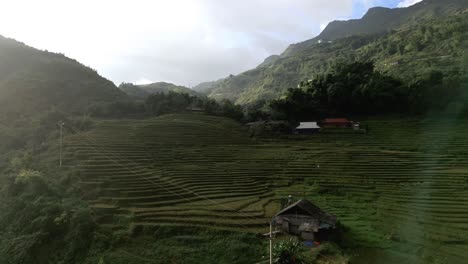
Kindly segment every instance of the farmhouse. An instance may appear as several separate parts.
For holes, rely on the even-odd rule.
[[[324,128],[351,128],[353,124],[353,122],[345,118],[330,118],[323,120],[320,125]]]
[[[297,134],[309,134],[317,132],[321,129],[320,128],[317,123],[318,122],[301,122],[300,125],[295,128],[294,133]]]
[[[205,110],[199,107],[191,106],[190,106],[186,108],[186,110],[191,112],[198,113],[203,113],[204,111]]]
[[[283,231],[290,234],[297,235],[306,240],[314,240],[318,234],[326,230],[333,229],[337,221],[336,217],[323,211],[312,203],[306,200],[299,200],[284,209],[274,216],[273,221],[277,227],[278,227]]]

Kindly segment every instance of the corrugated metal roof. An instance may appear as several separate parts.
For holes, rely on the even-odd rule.
[[[288,212],[295,208],[299,208],[306,212],[308,216],[315,218],[323,222],[327,223],[331,225],[335,225],[337,221],[337,219],[334,215],[327,213],[323,211],[318,207],[313,204],[309,201],[304,199],[296,202],[285,208],[275,215],[276,216],[274,217],[288,214]]]
[[[320,128],[317,123],[318,122],[301,122],[299,126],[295,128],[298,129],[318,129]]]
[[[328,118],[324,120],[324,123],[347,123],[351,122],[351,121],[345,118]]]

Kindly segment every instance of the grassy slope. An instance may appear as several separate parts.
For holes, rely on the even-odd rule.
[[[212,244],[224,237],[223,243],[239,244],[239,249],[227,253],[225,263],[247,263],[242,252],[249,243],[256,246],[246,253],[250,259],[261,260],[262,242],[247,236],[240,240],[238,232],[259,232],[268,229],[268,220],[279,208],[281,199],[292,193],[297,198],[308,198],[337,216],[349,229],[346,238],[348,244],[362,251],[357,263],[366,263],[366,258],[391,263],[397,260],[403,263],[462,263],[468,248],[466,237],[468,218],[468,198],[466,174],[468,170],[466,131],[468,127],[465,120],[417,119],[388,118],[367,120],[372,132],[367,135],[318,135],[310,137],[275,140],[252,140],[241,126],[227,119],[198,115],[168,115],[154,120],[138,121],[104,121],[91,133],[67,137],[67,152],[70,158],[79,158],[83,188],[89,191],[89,199],[98,214],[102,230],[113,236],[124,237],[128,233],[141,236],[115,244],[115,250],[95,253],[107,260],[123,258],[127,253],[152,259],[165,259],[169,256],[182,263],[214,263],[223,249]],[[183,238],[170,227],[200,227]],[[152,235],[162,226],[165,236]],[[136,257],[127,257],[129,262],[139,263]],[[200,243],[203,249],[195,250]],[[363,250],[367,247],[377,248],[370,250]]]
[[[210,90],[209,95],[214,98],[227,98],[242,104],[251,103],[260,99],[274,99],[281,95],[288,88],[295,87],[300,81],[310,79],[316,74],[327,71],[333,63],[339,61],[366,60],[373,60],[379,69],[390,73],[407,81],[414,80],[432,70],[438,70],[451,74],[455,71],[460,71],[466,75],[466,56],[467,34],[468,12],[447,18],[432,20],[386,34],[348,37],[339,39],[331,43],[314,44],[307,45],[288,54],[270,64],[262,65],[252,70],[216,82]]]

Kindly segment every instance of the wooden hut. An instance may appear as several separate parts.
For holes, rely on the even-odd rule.
[[[194,106],[190,106],[186,108],[186,111],[189,111],[195,113],[203,113],[205,112],[204,109],[203,109],[199,107]]]
[[[317,234],[322,231],[335,228],[337,220],[335,216],[325,212],[307,200],[300,200],[285,208],[273,217],[273,223],[283,231],[289,234],[296,235],[306,240],[314,240]]]

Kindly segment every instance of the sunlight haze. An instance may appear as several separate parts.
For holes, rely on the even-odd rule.
[[[323,0],[311,1],[305,0],[287,1],[283,0],[271,1],[262,0],[246,1],[185,0],[163,1],[138,0],[134,1],[61,1],[57,0],[35,1],[26,0],[10,1],[0,1],[3,13],[0,17],[0,35],[16,39],[36,48],[62,53],[95,69],[101,74],[115,83],[130,82],[146,83],[150,81],[166,81],[189,86],[195,85],[203,81],[210,81],[253,68],[270,55],[279,54],[290,44],[306,40],[318,34],[331,20],[361,17],[368,8],[377,5],[392,7],[399,5],[407,5],[416,1],[378,0]]]

